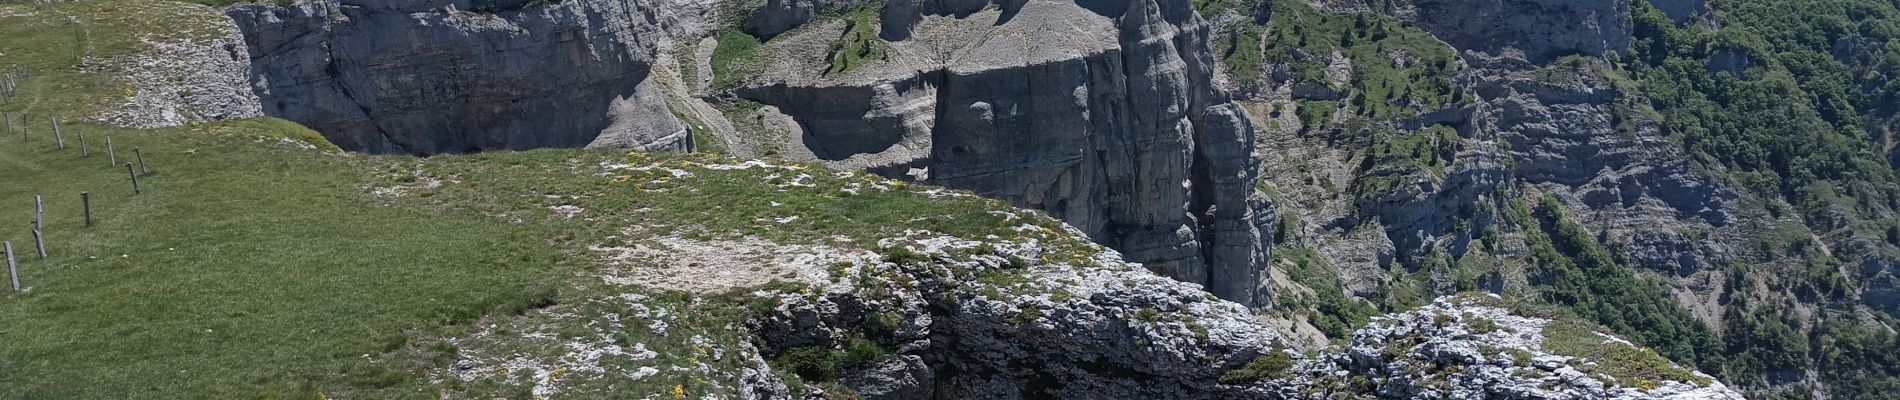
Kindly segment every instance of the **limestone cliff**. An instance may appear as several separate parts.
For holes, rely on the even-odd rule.
[[[247,75],[250,65],[242,35],[228,17],[209,7],[177,1],[124,1],[110,5],[84,3],[68,8],[45,5],[29,8],[27,2],[9,3],[21,6],[7,12],[9,35],[61,31],[57,46],[49,36],[30,36],[35,49],[10,48],[0,52],[0,105],[13,105],[0,130],[10,130],[26,117],[49,125],[54,118],[67,123],[89,121],[115,127],[149,129],[259,117],[261,113],[259,99],[249,89]],[[36,83],[32,52],[51,51],[60,54],[60,62],[71,60],[75,65],[59,68],[80,73],[88,80],[84,85],[68,83],[49,85]],[[30,94],[35,85],[45,86],[48,94]],[[23,106],[36,101],[52,102],[34,107]]]
[[[525,1],[400,1],[306,0],[292,6],[240,5],[226,10],[244,32],[249,46],[254,90],[263,100],[264,113],[308,125],[345,149],[368,152],[425,154],[550,147],[610,146],[654,150],[687,150],[691,134],[667,111],[663,97],[647,83],[663,13],[646,3],[615,1],[575,1],[550,4]]]
[[[174,10],[162,8],[182,8],[182,5],[161,5],[148,12],[171,12],[205,16],[199,18],[216,19],[221,23],[201,25],[201,29],[153,33],[138,40],[149,46],[148,50],[109,60],[99,60],[105,67],[122,69],[123,83],[132,88],[125,99],[99,113],[94,118],[116,126],[147,129],[182,125],[192,123],[261,117],[259,99],[249,90],[245,77],[250,61],[244,54],[246,48],[239,31],[210,10]]]
[[[1254,131],[1243,111],[1212,84],[1214,63],[1207,49],[1208,31],[1186,1],[1151,1],[892,2],[879,9],[877,42],[883,57],[840,68],[831,51],[858,21],[821,18],[775,34],[760,52],[763,71],[735,91],[738,96],[769,106],[757,118],[786,118],[793,122],[748,144],[755,146],[783,145],[787,157],[883,171],[1010,201],[1020,206],[1046,210],[1159,273],[1204,286],[1222,298],[1254,304],[1262,281],[1257,268],[1266,259],[1258,227],[1271,213],[1254,194],[1254,161],[1248,150]],[[752,22],[774,14],[774,2],[752,14]]]

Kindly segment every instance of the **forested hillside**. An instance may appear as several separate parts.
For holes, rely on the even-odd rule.
[[[1892,329],[1900,310],[1900,217],[1900,155],[1894,151],[1900,126],[1900,3],[1883,0],[1839,0],[1563,2],[1527,1],[1480,5],[1457,1],[1203,1],[1195,7],[1221,32],[1214,49],[1262,126],[1263,186],[1280,210],[1274,266],[1287,272],[1282,312],[1333,338],[1375,312],[1407,309],[1429,294],[1483,289],[1569,309],[1754,392],[1753,398],[1884,399],[1900,386],[1900,346]]]

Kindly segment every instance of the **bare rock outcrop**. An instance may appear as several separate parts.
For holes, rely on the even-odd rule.
[[[1254,394],[1273,399],[1330,398],[1336,394],[1372,395],[1381,398],[1431,399],[1609,399],[1740,400],[1743,396],[1709,376],[1677,366],[1621,338],[1596,331],[1594,325],[1571,320],[1524,315],[1495,304],[1501,301],[1484,295],[1463,295],[1443,298],[1417,310],[1375,318],[1369,326],[1356,332],[1349,346],[1324,350],[1318,356],[1295,363],[1282,377],[1252,389]]]
[[[1740,400],[1741,395],[1705,374],[1681,367],[1592,323],[1519,309],[1492,294],[1447,296],[1416,310],[1379,317],[1354,334],[1351,343],[1304,354],[1289,349],[1240,304],[1210,297],[1196,287],[1152,274],[1102,249],[1087,261],[1029,262],[1058,249],[1047,242],[988,242],[938,238],[889,238],[882,243],[915,250],[921,261],[849,257],[830,282],[808,292],[779,294],[777,308],[751,324],[767,356],[814,348],[832,352],[864,340],[891,352],[841,371],[840,384],[866,399],[947,398],[1210,398],[1233,399],[1387,398],[1424,399],[1613,399]],[[767,380],[755,382],[765,392],[781,383]],[[970,249],[997,248],[996,253],[971,256]]]
[[[647,79],[663,21],[675,21],[674,16],[645,3],[607,0],[546,3],[527,1],[480,2],[429,0],[381,1],[347,0],[302,0],[289,7],[255,4],[235,6],[226,11],[246,34],[255,92],[263,99],[263,112],[310,126],[344,149],[369,152],[425,154],[548,147],[614,146],[651,150],[685,150],[691,145],[690,133],[666,110],[665,100]]]
[[[810,294],[781,294],[777,308],[754,324],[767,354],[781,354],[803,348],[842,349],[849,340],[869,340],[893,353],[877,361],[845,369],[840,381],[866,399],[951,398],[1207,398],[1218,390],[1220,376],[1270,350],[1278,339],[1255,321],[1246,306],[1212,297],[1197,286],[1166,278],[1124,261],[1118,253],[1082,241],[1087,258],[1075,259],[1060,241],[974,241],[942,237],[886,238],[880,244],[906,248],[922,258],[843,262],[832,283],[816,287]],[[996,249],[993,254],[972,253],[972,249]],[[1078,231],[1060,234],[1079,238]]]
[[[90,118],[111,125],[131,128],[150,129],[184,125],[192,123],[252,118],[262,115],[258,97],[252,94],[246,78],[251,65],[242,36],[226,17],[204,6],[176,3],[139,3],[144,17],[158,19],[155,15],[163,14],[169,29],[144,32],[137,39],[143,47],[136,51],[102,59],[87,59],[88,70],[113,70],[120,84],[129,89],[124,99],[116,99]],[[126,21],[106,21],[90,21],[105,24],[120,24]]]
[[[829,282],[798,293],[779,294],[776,308],[751,324],[767,356],[814,348],[835,351],[865,340],[891,352],[840,371],[840,383],[865,399],[946,398],[1212,398],[1237,399],[1380,398],[1435,399],[1616,399],[1739,400],[1742,396],[1707,375],[1675,365],[1659,355],[1580,320],[1527,311],[1491,294],[1447,296],[1416,310],[1379,317],[1355,333],[1350,344],[1303,355],[1290,349],[1239,304],[1211,297],[1194,286],[1168,279],[1121,260],[1114,251],[1086,244],[1087,258],[1047,257],[1071,252],[1062,241],[995,239],[980,241],[924,236],[883,239],[880,244],[919,255],[900,259],[841,254]]]

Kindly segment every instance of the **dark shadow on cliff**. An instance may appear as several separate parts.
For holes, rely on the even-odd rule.
[[[770,86],[741,89],[737,94],[741,97],[778,108],[784,114],[793,116],[801,131],[803,145],[817,158],[829,161],[841,161],[856,155],[881,153],[902,142],[909,132],[902,117],[893,115],[878,115],[876,85],[856,86],[795,87],[779,84]],[[943,72],[926,72],[917,78],[889,83],[893,90],[900,93],[926,89],[925,81],[936,79]]]

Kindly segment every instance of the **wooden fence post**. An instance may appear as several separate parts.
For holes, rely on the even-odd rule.
[[[53,116],[51,119],[51,125],[54,130],[56,139],[56,147],[59,151],[64,149],[63,134],[60,126],[58,116]]]
[[[47,251],[44,243],[43,232],[36,228],[33,233],[40,261],[48,258]]]
[[[21,285],[18,277],[17,266],[14,256],[14,252],[10,241],[4,243],[4,249],[6,254],[8,267],[13,289],[16,292],[21,291]]]
[[[137,178],[137,173],[133,169],[133,164],[128,162],[129,163],[125,163],[125,168],[131,178],[132,186],[136,195],[142,194]]]
[[[84,212],[84,216],[85,226],[89,227],[93,225],[92,215],[90,207],[90,197],[89,192],[81,192],[82,201],[82,205]]]

